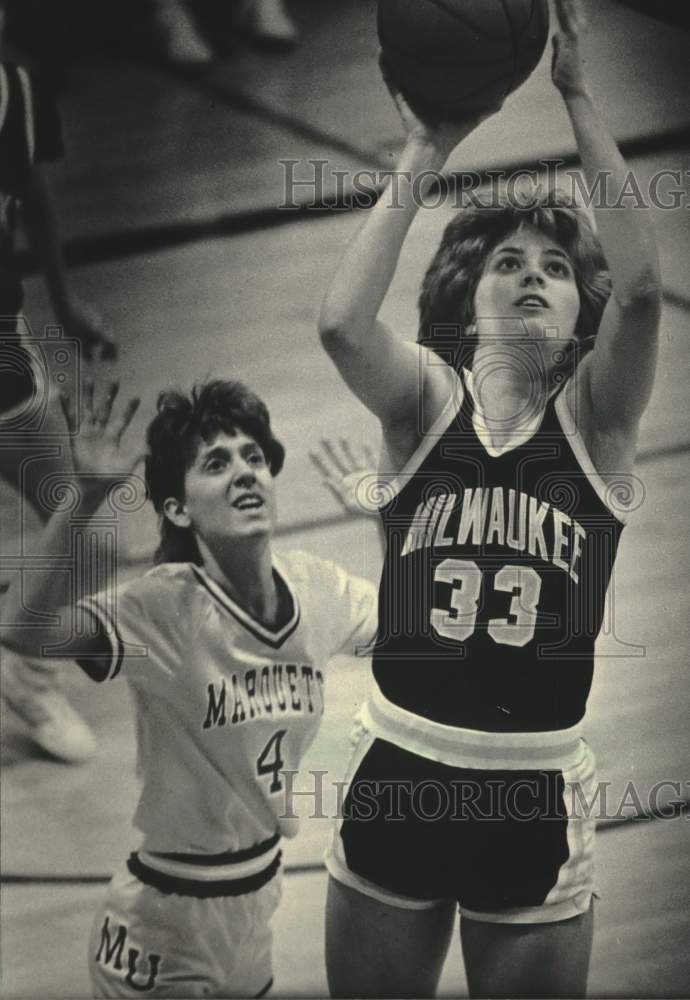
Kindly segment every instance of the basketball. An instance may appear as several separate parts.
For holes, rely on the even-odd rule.
[[[378,0],[378,34],[388,73],[418,114],[437,120],[453,120],[497,106],[526,80],[539,62],[548,38],[549,17],[547,0]]]

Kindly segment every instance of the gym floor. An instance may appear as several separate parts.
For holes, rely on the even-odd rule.
[[[200,75],[165,69],[140,48],[74,49],[62,103],[68,156],[55,170],[56,199],[73,286],[106,317],[119,339],[121,360],[93,372],[100,381],[115,376],[143,402],[130,436],[137,449],[160,388],[213,374],[243,378],[267,400],[289,458],[278,482],[281,526],[277,546],[310,548],[376,580],[380,558],[372,524],[343,515],[308,459],[320,436],[373,441],[377,426],[345,389],[317,342],[314,324],[323,290],[362,214],[339,205],[336,173],[392,166],[401,131],[376,69],[375,0],[291,0],[302,34],[301,47],[281,56],[239,50]],[[688,34],[682,29],[610,0],[589,3],[593,18],[590,59],[593,88],[643,190],[660,171],[685,171],[684,207],[652,209],[662,256],[665,296],[657,387],[642,428],[638,472],[643,500],[623,536],[585,729],[607,788],[611,816],[601,822],[597,848],[598,898],[590,990],[591,996],[664,997],[688,995],[690,886],[688,686],[687,682],[688,478],[684,468],[690,444],[688,297]],[[66,691],[98,733],[97,759],[77,768],[43,758],[2,715],[2,997],[73,998],[89,995],[85,950],[91,916],[110,873],[134,841],[129,824],[135,795],[133,725],[125,685],[92,686],[70,664],[60,668]],[[300,835],[285,847],[285,896],[275,920],[275,996],[326,996],[322,914],[326,881],[321,859],[330,822],[305,815]],[[544,58],[531,80],[468,142],[458,169],[477,171],[534,166],[546,156],[572,161],[574,145]],[[367,688],[367,664],[342,658],[329,667],[326,719],[304,766],[302,789],[311,788],[310,770],[326,771],[328,783],[341,777],[347,760],[349,723]],[[420,278],[451,210],[445,205],[420,213],[386,304],[387,317],[405,337],[414,337],[414,305]],[[310,160],[326,160],[323,200],[334,204],[331,211],[285,210],[286,160],[298,161],[294,176],[307,180]],[[155,520],[143,510],[120,523],[122,577],[142,571],[155,545]],[[52,320],[42,280],[28,275],[26,310],[36,333]],[[457,942],[443,974],[442,996],[467,995]],[[293,190],[297,203],[309,198],[308,186]]]

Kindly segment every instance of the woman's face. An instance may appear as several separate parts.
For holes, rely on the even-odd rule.
[[[185,477],[185,511],[189,524],[213,551],[214,545],[260,537],[270,536],[275,526],[276,510],[274,481],[262,450],[256,441],[239,429],[234,435],[222,431],[208,444],[202,443],[191,467]]]
[[[507,336],[541,342],[544,348],[553,346],[552,354],[558,354],[568,342],[575,339],[575,331],[580,309],[580,299],[572,263],[563,247],[533,225],[523,224],[499,243],[489,254],[475,293],[475,313],[479,343],[498,342],[504,347]]]

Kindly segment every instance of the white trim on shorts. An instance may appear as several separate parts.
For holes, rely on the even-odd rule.
[[[592,888],[585,888],[569,900],[549,904],[547,899],[541,906],[516,908],[490,912],[473,911],[458,904],[458,910],[461,916],[481,922],[504,924],[533,924],[557,922],[577,917],[588,911],[594,894]],[[366,896],[386,905],[402,909],[417,910],[434,909],[448,903],[449,899],[417,900],[390,892],[352,872],[341,858],[334,845],[328,851],[324,859],[329,875],[340,883]],[[336,831],[334,838],[338,836]]]
[[[574,918],[588,912],[593,894],[591,889],[584,889],[570,900],[557,904],[550,905],[546,902],[540,906],[508,909],[497,912],[484,913],[470,910],[459,906],[461,916],[481,922],[504,924],[539,924],[557,922]]]
[[[336,841],[339,837],[336,830],[334,837],[334,842],[329,848],[324,857],[325,866],[330,876],[340,883],[360,893],[387,905],[402,909],[419,910],[432,909],[444,904],[448,900],[419,900],[392,893],[352,872],[342,858]]]
[[[350,871],[344,854],[339,830],[340,818],[336,818],[330,843],[324,857],[325,866],[329,874],[337,881],[351,888],[388,905],[406,909],[420,910],[433,908],[441,904],[443,900],[420,900],[400,895],[389,891]],[[351,737],[356,746],[345,776],[345,784],[349,785],[363,759],[377,737],[362,725],[361,711],[355,721],[355,728]]]
[[[207,867],[200,864],[189,864],[176,859],[171,859],[139,849],[137,853],[139,860],[148,867],[160,873],[171,877],[213,883],[211,882],[246,879],[261,873],[274,862],[281,850],[281,845],[279,840],[275,845],[256,857],[240,862],[234,862],[223,865],[214,864]]]
[[[375,740],[381,737],[410,752],[450,766],[489,770],[493,769],[562,770],[565,786],[564,793],[568,818],[567,831],[569,858],[560,868],[557,881],[540,905],[510,908],[488,912],[475,911],[458,904],[460,915],[480,922],[526,924],[550,923],[574,918],[588,912],[593,894],[593,861],[595,822],[591,815],[580,816],[572,810],[576,786],[587,803],[593,803],[596,786],[596,762],[589,745],[580,737],[580,727],[542,733],[490,733],[444,726],[414,715],[389,703],[374,683],[369,700],[357,716],[355,732],[356,747],[345,777],[345,785],[349,784]],[[342,884],[386,905],[409,910],[427,910],[446,904],[449,898],[422,900],[400,895],[377,885],[349,870],[343,848],[338,817],[334,825],[331,841],[324,858],[329,875]],[[449,745],[450,733],[457,737],[457,747]],[[555,755],[560,747],[564,755],[558,760]]]
[[[444,725],[414,714],[390,702],[374,682],[370,695],[361,712],[361,724],[377,736],[403,749],[436,762],[459,768],[521,770],[556,769],[566,770],[578,764],[584,756],[580,724],[558,731],[504,733],[488,732]]]

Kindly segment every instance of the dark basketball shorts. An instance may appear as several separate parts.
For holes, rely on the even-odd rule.
[[[328,871],[337,880],[380,901],[405,908],[425,909],[452,899],[458,903],[461,914],[479,921],[525,923],[560,921],[587,912],[592,898],[594,826],[591,806],[595,799],[595,761],[578,729],[547,733],[487,733],[438,725],[392,705],[376,690],[359,718],[356,747],[347,778],[347,791],[326,860]]]

